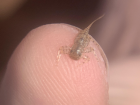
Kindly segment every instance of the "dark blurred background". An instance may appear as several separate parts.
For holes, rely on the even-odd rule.
[[[56,23],[65,23],[73,25],[79,27],[83,29],[84,28],[96,18],[101,15],[103,14],[103,9],[105,1],[103,0],[6,0],[4,1],[0,1],[0,69],[2,73],[5,68],[7,63],[12,53],[16,47],[29,31],[37,27],[45,24]],[[90,16],[93,16],[91,22],[89,19]]]

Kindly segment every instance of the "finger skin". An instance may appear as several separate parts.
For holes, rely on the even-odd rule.
[[[16,49],[8,63],[7,70],[4,78],[2,83],[0,97],[0,105],[107,105],[108,99],[108,87],[106,79],[106,71],[105,66],[99,51],[97,47],[92,43],[89,45],[95,49],[96,54],[92,53],[85,53],[91,59],[87,62],[83,63],[82,59],[77,61],[72,59],[66,54],[62,54],[60,60],[56,66],[57,54],[58,51],[61,46],[72,46],[74,39],[78,33],[79,29],[75,27],[69,25],[63,24],[51,24],[49,25],[45,25],[35,29],[30,32],[22,41]]]

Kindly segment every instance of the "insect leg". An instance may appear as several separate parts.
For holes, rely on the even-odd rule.
[[[104,60],[106,69],[110,68],[109,67],[108,60],[103,50],[96,40],[94,39],[90,36],[88,37],[91,37],[92,42],[97,46],[100,52],[100,53]]]
[[[95,57],[96,57],[96,60],[99,61],[97,55],[95,51],[92,47],[86,47],[83,52],[84,53],[86,53],[93,52]]]
[[[67,46],[63,46],[60,48],[59,49],[57,56],[57,61],[59,62],[61,55],[62,54],[69,54],[69,53],[71,49],[71,48]]]
[[[84,63],[89,61],[91,59],[86,55],[82,55],[81,58],[83,58],[84,61],[82,62]]]
[[[83,51],[83,53],[88,53],[93,51],[94,53],[94,49],[91,47],[86,47]]]

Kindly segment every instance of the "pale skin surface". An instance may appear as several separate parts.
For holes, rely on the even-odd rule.
[[[57,67],[56,64],[55,66],[57,53],[60,46],[64,45],[68,45],[68,46],[72,44],[74,39],[79,31],[76,27],[64,24],[54,24],[50,25],[45,25],[31,31],[23,40],[16,49],[8,63],[7,70],[4,78],[2,84],[0,96],[0,104],[3,105],[61,105],[107,105],[108,101],[108,90],[106,70],[104,62],[102,57],[97,47],[94,43],[88,44],[93,47],[99,60],[98,61],[93,53],[86,54],[90,57],[90,61],[85,63],[81,65],[82,61],[81,60],[77,61],[71,59],[68,55],[62,56]]]

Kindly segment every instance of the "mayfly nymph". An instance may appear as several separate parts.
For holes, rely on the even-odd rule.
[[[93,21],[88,27],[81,31],[79,33],[76,37],[74,41],[74,43],[69,53],[70,58],[74,59],[75,60],[79,60],[81,58],[82,54],[82,53],[87,52],[88,49],[88,52],[91,52],[89,51],[93,49],[89,48],[86,50],[84,49],[89,45],[90,39],[91,41],[91,36],[89,36],[88,32],[89,34],[89,30],[93,23],[98,20],[102,18],[104,15],[102,15],[102,16]]]
[[[71,46],[73,47],[63,46],[59,49],[57,57],[58,61],[60,60],[60,57],[62,53],[65,54],[69,54],[69,57],[74,60],[79,60],[81,58],[87,59],[88,60],[89,59],[88,56],[82,56],[83,53],[86,53],[94,51],[95,50],[91,47],[88,47],[89,44],[92,37],[88,34],[89,32],[89,30],[93,23],[102,18],[104,15],[102,15],[102,16],[93,21],[88,27],[83,30],[80,31],[74,40],[74,44]],[[103,58],[105,61],[104,57]]]

